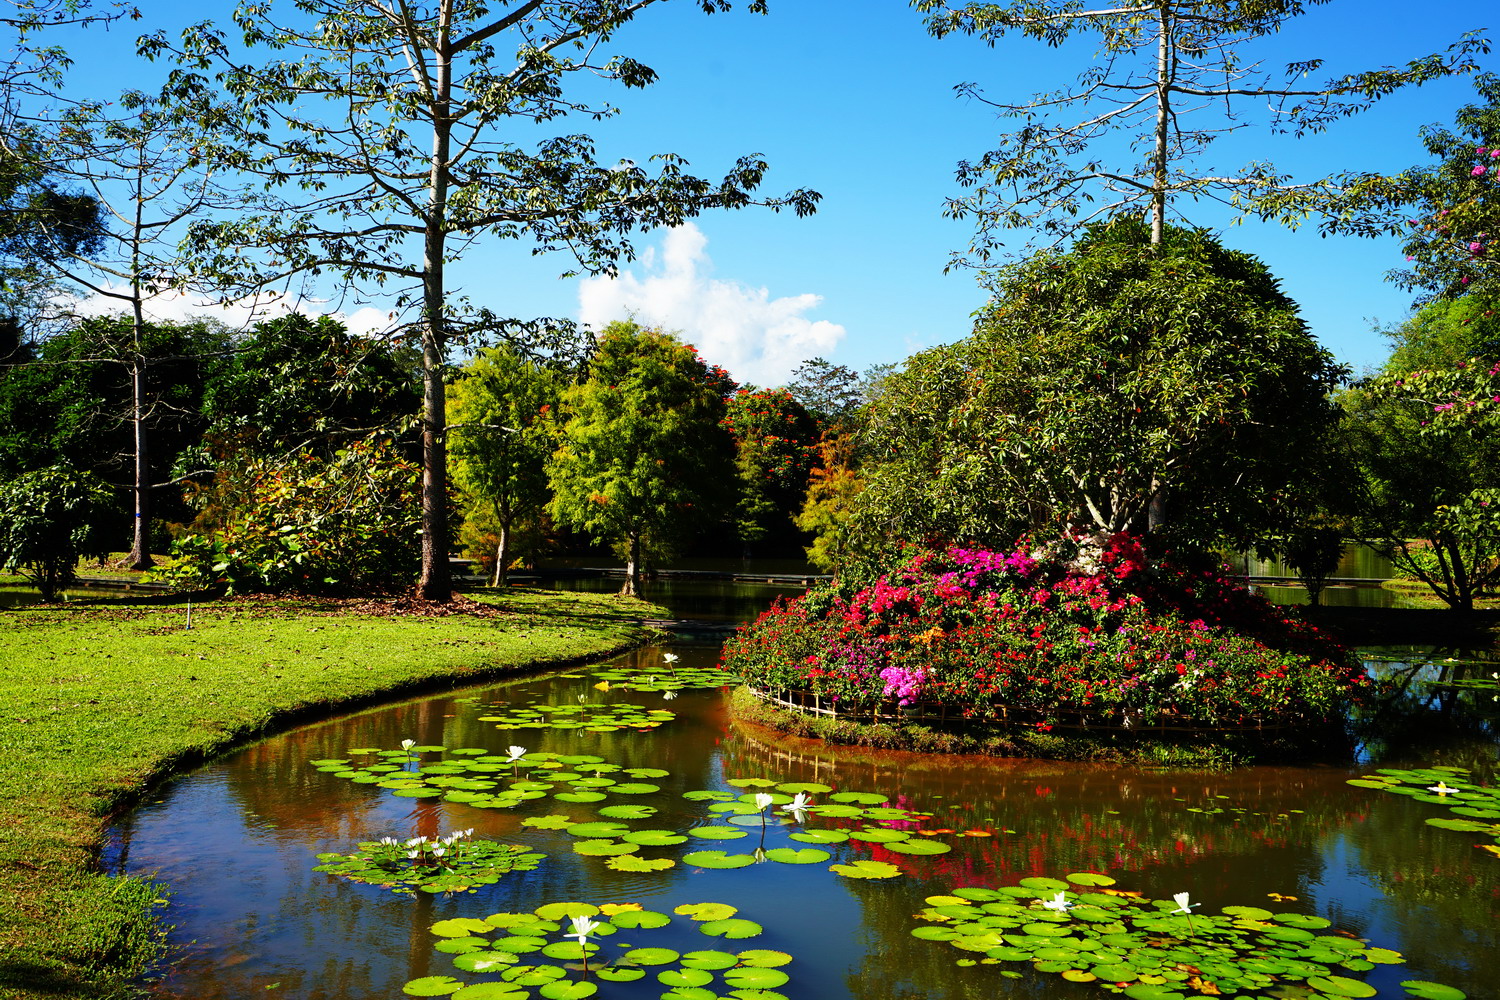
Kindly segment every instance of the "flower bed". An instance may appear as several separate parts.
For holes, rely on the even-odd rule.
[[[903,717],[946,723],[994,722],[1048,729],[1054,726],[1132,729],[1280,729],[1339,720],[1350,698],[1369,683],[1359,662],[1332,640],[1226,579],[1219,570],[1148,559],[1136,540],[1122,534],[1107,540],[1072,539],[1004,552],[956,548],[920,554],[872,585],[856,591],[829,586],[777,604],[725,644],[724,664],[764,697],[784,705],[856,718]]]

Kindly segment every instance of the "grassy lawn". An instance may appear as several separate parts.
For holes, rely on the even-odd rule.
[[[33,1000],[127,995],[129,978],[157,949],[155,909],[159,888],[133,879],[108,878],[93,870],[105,821],[164,775],[274,730],[401,693],[452,687],[561,662],[597,658],[638,644],[647,636],[638,619],[663,616],[662,610],[642,602],[598,595],[512,590],[500,597],[476,594],[487,614],[391,615],[380,608],[313,599],[220,601],[192,606],[192,629],[181,597],[161,597],[0,610],[0,875],[0,997]]]

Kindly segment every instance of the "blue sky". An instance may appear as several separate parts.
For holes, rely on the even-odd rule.
[[[643,319],[674,328],[741,379],[774,384],[799,360],[817,353],[855,368],[899,361],[917,349],[962,338],[985,297],[969,272],[943,273],[951,252],[967,244],[970,225],[942,218],[943,198],[956,194],[955,163],[984,152],[1006,124],[983,104],[956,98],[954,85],[973,80],[999,99],[1016,101],[1069,84],[1091,59],[1091,44],[1055,48],[1017,37],[991,49],[969,38],[931,39],[904,0],[772,0],[768,17],[738,11],[706,18],[687,0],[672,0],[646,10],[613,46],[656,68],[661,80],[647,91],[613,91],[620,118],[565,126],[597,136],[602,153],[643,160],[653,152],[678,152],[704,175],[724,171],[739,154],[760,153],[772,164],[764,193],[809,186],[824,195],[818,214],[805,220],[755,209],[701,216],[692,231],[641,236],[642,259],[625,266],[618,284],[558,279],[568,260],[532,256],[518,244],[477,243],[454,272],[467,293],[504,316],[567,315],[597,322],[634,310]],[[1359,368],[1383,361],[1387,346],[1371,325],[1404,319],[1412,297],[1382,279],[1403,260],[1396,240],[1321,239],[1312,226],[1296,232],[1252,222],[1229,229],[1224,212],[1207,205],[1189,216],[1222,232],[1224,243],[1262,257],[1302,309],[1312,331],[1339,359]],[[1293,21],[1258,52],[1274,70],[1289,60],[1327,59],[1322,76],[1405,61],[1444,48],[1466,31],[1488,28],[1483,5],[1436,0],[1417,7],[1392,0],[1337,0]],[[1223,170],[1262,156],[1303,180],[1341,169],[1395,170],[1424,160],[1417,129],[1447,120],[1473,93],[1462,81],[1447,81],[1387,98],[1373,110],[1303,140],[1273,140],[1262,131],[1240,133],[1214,161]],[[150,85],[155,70],[135,62],[130,42],[139,30],[176,28],[205,17],[227,22],[231,4],[150,0],[142,22],[68,40],[77,61],[69,80],[71,94],[100,97],[111,87]]]

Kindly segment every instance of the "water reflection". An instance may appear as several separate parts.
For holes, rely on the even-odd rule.
[[[437,919],[530,909],[550,901],[639,902],[658,911],[705,900],[730,903],[767,928],[763,936],[739,945],[790,951],[791,1000],[1034,997],[1062,1000],[1096,993],[1025,969],[1019,980],[1000,980],[996,967],[957,968],[953,949],[908,935],[925,897],[962,885],[1010,884],[1024,877],[1093,869],[1158,899],[1186,889],[1207,907],[1245,903],[1314,914],[1407,955],[1410,963],[1367,974],[1396,997],[1401,978],[1435,979],[1486,997],[1499,979],[1500,863],[1474,848],[1479,836],[1425,826],[1433,808],[1402,797],[1349,786],[1342,768],[1253,768],[1218,774],[870,752],[823,745],[727,722],[720,691],[685,692],[669,702],[656,693],[601,690],[582,672],[467,690],[357,713],[261,742],[182,778],[116,826],[109,861],[120,870],[158,871],[176,890],[168,917],[181,958],[156,988],[162,994],[200,999],[282,995],[318,1000],[358,1000],[398,996],[407,979],[453,972],[426,928]],[[841,860],[864,858],[898,863],[908,876],[878,883],[844,879],[817,865],[764,864],[736,870],[699,870],[685,864],[654,875],[613,872],[602,858],[577,856],[566,833],[521,825],[525,816],[562,813],[580,821],[598,818],[596,804],[537,799],[514,811],[483,810],[441,801],[404,799],[312,769],[308,760],[345,757],[352,747],[395,747],[404,738],[441,746],[596,754],[622,766],[668,768],[659,793],[630,800],[661,810],[631,827],[680,830],[704,822],[705,806],[681,795],[741,777],[823,782],[841,789],[882,792],[902,806],[931,814],[921,825],[954,849],[948,854],[915,857],[857,841],[831,848]],[[311,871],[316,854],[384,836],[438,835],[466,827],[549,854],[539,868],[455,897],[401,896]],[[596,701],[630,701],[677,712],[676,720],[650,732],[502,731],[478,719],[495,703],[576,703],[579,696]],[[704,617],[719,606],[743,617],[747,603],[717,592],[675,609],[681,617]],[[684,643],[673,647],[687,667],[714,663],[716,645]],[[604,995],[645,1000],[662,992],[650,977],[641,984],[610,984]],[[657,650],[622,657],[629,665],[659,663]],[[690,843],[661,855],[726,845]],[[687,947],[723,947],[702,937]]]

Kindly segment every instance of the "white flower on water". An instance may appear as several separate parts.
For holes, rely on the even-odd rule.
[[[409,848],[412,847],[416,847],[425,844],[425,838],[418,836],[405,841],[405,846]]]
[[[1440,796],[1445,796],[1451,794],[1461,798],[1457,789],[1447,786],[1441,778],[1437,786],[1429,786],[1426,790],[1434,793]]]
[[[1073,904],[1067,901],[1063,891],[1058,891],[1052,899],[1042,899],[1042,906],[1047,909],[1062,912],[1066,912]]]
[[[754,801],[758,811],[762,812],[768,807],[774,804],[774,796],[768,793],[763,792],[755,794]]]
[[[1189,903],[1190,896],[1189,892],[1181,892],[1173,894],[1173,900],[1178,904],[1178,909],[1170,912],[1190,915],[1190,910],[1201,905],[1197,903]]]
[[[676,690],[668,690],[663,693],[663,698],[667,700],[671,700],[678,697]]]
[[[676,654],[668,652],[663,654],[662,658],[665,663],[670,664],[677,662],[680,657]]]
[[[400,745],[403,751],[410,752],[412,748],[416,745],[416,741],[411,739],[403,739]]]
[[[422,852],[419,850],[411,850],[406,853],[407,858],[415,860],[421,856]]]
[[[526,748],[517,745],[513,745],[507,748],[509,756],[507,762],[514,763],[523,758],[527,752]]]
[[[568,936],[577,938],[581,948],[585,945],[587,936],[597,930],[600,924],[586,916],[575,916],[571,918],[572,930]]]

